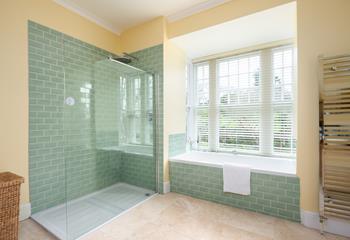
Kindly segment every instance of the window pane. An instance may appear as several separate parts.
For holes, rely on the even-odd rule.
[[[231,91],[230,96],[230,104],[233,105],[238,104],[238,97],[239,95],[237,91]]]
[[[230,75],[229,78],[230,88],[233,88],[234,89],[239,87],[239,79],[238,75]]]
[[[218,65],[218,72],[226,74],[226,70],[221,69],[228,65],[228,76],[223,77],[219,77],[218,81],[219,107],[220,108],[218,117],[219,123],[219,149],[227,151],[250,152],[259,152],[260,122],[260,112],[259,108],[260,98],[260,57],[257,53],[246,56],[241,56],[221,61]]]
[[[273,118],[274,122],[273,133],[273,149],[276,154],[282,153],[290,155],[291,154],[295,154],[295,141],[293,131],[293,115],[292,106],[281,106],[274,108],[274,114]]]
[[[260,85],[260,56],[257,54],[252,54],[254,55],[232,58],[224,61],[220,61],[218,64],[219,77],[218,81],[219,91],[228,91],[228,89],[234,90],[237,97],[231,98],[236,100],[228,101],[232,104],[240,104],[255,103],[260,101],[259,87]],[[227,72],[227,68],[229,69]]]
[[[198,97],[198,106],[204,106],[209,104],[209,95],[205,93],[203,94],[199,94]]]
[[[229,78],[227,77],[221,77],[219,81],[220,88],[225,89],[227,90],[229,86]]]
[[[229,94],[226,92],[224,92],[220,94],[220,104],[228,104],[229,102]]]
[[[283,51],[283,65],[286,67],[291,67],[292,65],[292,50],[290,49]]]
[[[275,52],[273,55],[273,67],[274,69],[281,68],[283,64],[283,52],[278,51],[280,52]]]
[[[203,71],[203,67],[202,66],[198,66],[197,69],[197,79],[203,79],[204,77]]]
[[[196,73],[198,73],[194,76],[196,77],[195,81],[196,89],[195,97],[196,101],[196,106],[201,106],[210,104],[209,103],[209,67],[206,63],[205,65],[197,65],[196,68]]]
[[[246,58],[242,58],[241,60],[240,58],[239,65],[239,73],[247,73],[249,68],[248,67],[248,60],[250,59]]]
[[[204,79],[208,79],[209,77],[209,67],[210,66],[207,65],[203,66],[203,77]]]
[[[208,108],[198,108],[196,112],[196,117],[197,137],[197,142],[198,148],[203,149],[207,149],[208,145]]]
[[[273,50],[273,121],[273,154],[278,155],[294,155],[296,142],[294,132],[294,124],[293,101],[294,96],[293,91],[294,78],[293,75],[294,68],[293,63],[293,47],[281,47]]]
[[[197,148],[202,149],[208,149],[208,116],[209,94],[209,65],[206,63],[202,64],[194,65],[195,69],[195,77],[194,82],[195,90],[194,94],[195,104],[194,108],[195,122],[195,127],[196,136],[195,136],[197,144]]]
[[[249,82],[248,73],[243,73],[245,74],[240,74],[239,77],[239,86],[241,89],[244,88],[248,88],[249,86]]]
[[[231,60],[233,61],[229,61],[229,75],[238,74],[238,60]]]
[[[226,62],[221,62],[219,68],[219,76],[227,76],[228,74],[228,63]]]
[[[283,83],[286,84],[291,84],[292,82],[292,67],[285,67],[283,71]]]
[[[274,87],[273,98],[276,103],[283,101],[285,102],[289,102],[293,100],[292,83],[293,85],[293,65],[292,67],[293,60],[293,56],[292,47],[285,47],[280,49],[275,49],[273,55],[273,83]]]
[[[223,150],[239,151],[248,152],[255,152],[259,151],[259,139],[260,131],[259,122],[260,116],[259,109],[255,108],[221,108],[219,115],[219,148]]]

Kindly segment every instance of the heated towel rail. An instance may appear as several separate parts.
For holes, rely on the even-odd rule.
[[[335,217],[350,220],[350,55],[343,55],[341,56],[329,57],[320,59],[321,73],[320,116],[320,127],[321,135],[320,144],[321,178],[323,197],[321,201],[320,218],[322,223],[329,217]]]

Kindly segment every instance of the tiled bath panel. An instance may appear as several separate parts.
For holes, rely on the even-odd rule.
[[[128,162],[123,162],[121,151],[108,150],[109,147],[118,145],[119,107],[118,99],[119,79],[119,72],[107,65],[112,63],[106,60],[111,53],[36,23],[28,21],[29,47],[29,174],[30,196],[33,213],[61,204],[67,199],[74,199],[122,181],[122,177],[127,181],[136,185],[154,189],[155,179],[155,160],[142,161],[139,157],[140,164],[135,164],[136,156],[128,156],[124,158]],[[163,47],[161,45],[134,53],[140,59],[138,63],[139,67],[149,67],[145,70],[154,72],[158,76],[157,81],[162,81],[163,63]],[[75,105],[64,105],[64,100],[67,96],[75,99]],[[158,131],[156,140],[162,143],[162,131]],[[162,120],[162,107],[156,118]],[[162,161],[159,161],[159,173],[162,174]],[[162,82],[156,83],[162,90]],[[162,128],[162,121],[160,121],[158,128]],[[127,170],[123,176],[123,167]],[[162,100],[162,94],[158,99]]]
[[[223,192],[223,183],[222,168],[218,168],[205,166],[195,165],[184,163],[170,162],[171,191],[188,195],[198,198],[228,205],[239,208],[245,209],[270,215],[298,222],[300,221],[300,192],[299,179],[296,177],[290,177],[256,173],[251,173],[251,195],[247,196]]]

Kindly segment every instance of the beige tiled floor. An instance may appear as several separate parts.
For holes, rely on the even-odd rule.
[[[19,231],[19,240],[58,240],[38,224],[34,221],[30,219],[27,219],[27,220],[20,222]]]
[[[320,235],[318,231],[306,228],[299,224],[276,218],[264,215],[196,199],[174,193],[170,193],[165,195],[158,195],[140,205],[84,237],[83,240],[178,240],[300,240],[341,240],[350,239],[329,234],[324,235]],[[45,236],[42,232],[43,230],[39,228],[40,235],[38,234],[36,238],[21,238],[21,240],[30,239],[54,239]],[[32,228],[29,232],[27,228],[27,235],[36,232]],[[22,226],[21,231],[25,230],[27,227]]]

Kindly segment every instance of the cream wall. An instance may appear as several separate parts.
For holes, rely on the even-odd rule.
[[[318,109],[319,93],[318,88],[319,84],[318,71],[318,56],[322,54],[329,56],[347,53],[350,54],[350,30],[349,26],[350,20],[350,0],[298,0],[297,3],[298,34],[297,38],[298,48],[298,123],[297,133],[298,137],[297,150],[297,172],[301,180],[301,208],[310,211],[318,211],[319,167],[319,152],[318,127],[319,113]]]
[[[170,41],[166,40],[164,43],[164,133],[163,137],[164,145],[163,143],[164,151],[164,182],[169,182],[169,166],[168,162],[169,134],[183,133],[186,132],[186,91],[185,87],[186,67],[186,57],[185,53]]]
[[[24,204],[29,201],[28,172],[28,94],[27,23],[29,19],[67,34],[112,52],[117,53],[121,51],[119,36],[102,28],[80,16],[71,12],[49,0],[6,0],[1,1],[0,14],[0,81],[0,107],[1,111],[0,122],[0,171],[11,171],[25,177],[25,182],[22,186],[21,193],[21,200]]]
[[[133,52],[150,47],[161,44],[165,41],[166,29],[166,21],[164,17],[159,17],[152,20],[139,25],[128,29],[121,34],[121,43],[123,51],[129,53]]]
[[[285,3],[292,2],[292,0],[234,0],[226,3],[180,20],[168,24],[167,31],[168,37],[171,38],[188,33],[205,28],[228,21],[244,16],[260,11],[262,11]]]

